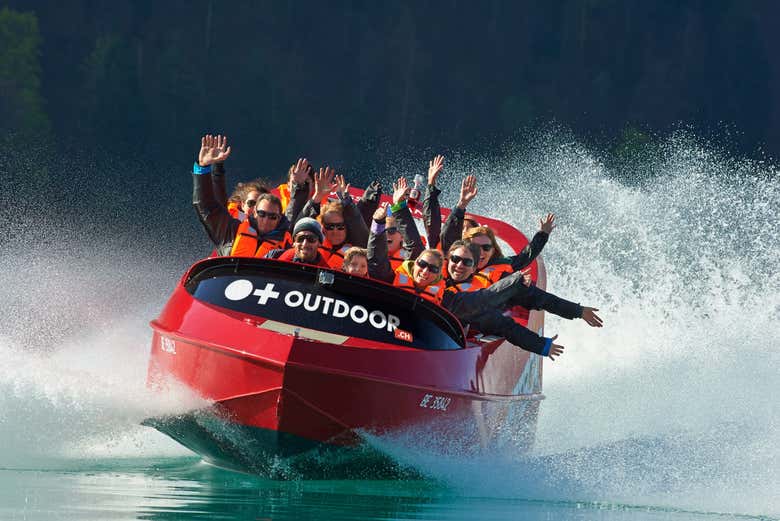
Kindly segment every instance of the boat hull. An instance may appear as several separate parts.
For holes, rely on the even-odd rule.
[[[195,298],[181,284],[158,319],[151,323],[154,330],[149,371],[149,384],[160,388],[172,377],[214,404],[210,407],[174,417],[150,419],[146,422],[218,466],[274,476],[300,475],[328,477],[360,475],[388,476],[409,472],[387,453],[387,443],[400,447],[467,454],[509,445],[520,451],[528,449],[533,442],[540,401],[542,359],[496,338],[466,339],[465,348],[449,350],[414,349],[351,337],[341,341],[331,332],[284,326],[241,313],[225,311]],[[532,311],[528,326],[541,331],[543,315]]]

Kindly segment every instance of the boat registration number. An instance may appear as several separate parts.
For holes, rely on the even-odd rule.
[[[419,405],[422,408],[426,408],[436,410],[446,411],[451,403],[452,399],[448,397],[442,396],[438,396],[430,394],[425,394],[422,399]]]

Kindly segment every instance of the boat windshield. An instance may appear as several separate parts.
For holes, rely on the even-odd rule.
[[[306,265],[264,259],[229,257],[220,257],[203,261],[194,266],[185,282],[185,289],[198,300],[226,309],[285,324],[351,337],[427,350],[450,350],[463,348],[465,341],[462,328],[457,320],[442,308],[408,292],[368,279]]]

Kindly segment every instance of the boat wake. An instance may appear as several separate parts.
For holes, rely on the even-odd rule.
[[[420,432],[397,438],[367,438],[370,444],[403,467],[444,482],[465,495],[636,504],[757,515],[780,515],[778,402],[780,317],[780,227],[776,214],[780,204],[780,179],[771,165],[731,158],[687,135],[678,135],[652,144],[653,150],[637,159],[631,172],[615,169],[595,153],[554,132],[498,157],[452,161],[443,177],[443,204],[454,203],[461,174],[473,171],[480,177],[480,193],[472,210],[501,218],[531,235],[543,213],[556,212],[559,224],[544,251],[551,292],[601,309],[606,327],[597,331],[582,324],[548,317],[547,334],[557,333],[567,352],[556,363],[545,362],[543,401],[534,453],[523,456],[508,449],[474,456],[467,439],[462,446],[421,443]],[[139,423],[147,417],[184,414],[205,405],[182,390],[163,398],[147,393],[145,383],[150,334],[146,321],[156,315],[178,276],[208,246],[202,240],[177,259],[166,253],[129,252],[119,237],[107,254],[95,256],[92,243],[70,242],[48,257],[33,251],[20,255],[1,254],[0,298],[5,304],[0,355],[0,467],[47,466],[64,459],[182,456],[188,452]]]

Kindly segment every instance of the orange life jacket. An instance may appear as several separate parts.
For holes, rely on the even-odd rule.
[[[432,302],[439,304],[444,292],[443,287],[444,285],[442,280],[427,286],[421,289],[417,288],[414,283],[412,277],[407,271],[403,263],[395,272],[395,278],[392,285],[416,294]]]
[[[405,260],[408,260],[408,258],[402,256],[401,254],[404,250],[401,248],[394,254],[390,254],[388,259],[391,265],[393,271],[397,270]]]
[[[515,271],[509,263],[500,262],[495,264],[490,264],[478,272],[477,275],[483,278],[489,282],[488,285],[496,282],[504,277],[512,274]]]
[[[227,209],[229,214],[234,218],[243,222],[246,220],[246,215],[241,209],[241,202],[229,201],[227,205]]]
[[[486,288],[489,284],[485,279],[474,275],[469,280],[452,285],[446,286],[445,290],[452,293],[467,292],[475,291]]]
[[[270,250],[289,248],[292,244],[292,240],[289,232],[285,232],[284,236],[278,239],[267,239],[258,244],[258,236],[257,232],[251,225],[248,219],[242,222],[239,226],[231,250],[230,256],[257,257],[264,257]]]
[[[282,205],[281,213],[284,214],[291,198],[290,191],[288,184],[284,183],[277,187],[278,195]]]
[[[346,252],[352,245],[346,243],[339,247],[332,246],[326,238],[319,251],[330,267],[338,270],[342,269],[343,264]]]

